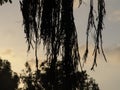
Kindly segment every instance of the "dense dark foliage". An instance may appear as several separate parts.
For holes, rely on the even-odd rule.
[[[17,74],[18,73],[13,72],[11,69],[11,67],[10,62],[9,62],[6,60],[4,60],[0,59],[0,90],[16,90],[18,87],[19,82],[19,78]]]
[[[50,70],[49,74],[52,76],[54,76],[51,83],[54,87],[56,63],[58,60],[58,56],[60,56],[63,63],[63,70],[65,73],[66,81],[65,79],[64,85],[65,85],[67,90],[71,90],[73,88],[69,86],[72,86],[71,74],[72,74],[78,71],[78,68],[77,68],[79,60],[80,60],[78,47],[77,38],[76,27],[75,29],[73,14],[73,0],[67,0],[69,1],[61,0],[30,0],[23,0],[21,3],[21,8],[23,16],[24,26],[25,26],[24,31],[25,31],[28,44],[28,50],[30,50],[30,47],[34,45],[32,44],[35,43],[35,48],[36,64],[37,71],[38,69],[37,49],[37,48],[42,38],[43,42],[43,43],[46,49],[47,60],[46,60],[50,65]]]
[[[36,73],[37,72],[33,73],[29,64],[27,63],[26,62],[25,67],[26,67],[21,74],[20,77],[21,80],[24,85],[22,88],[22,90],[44,90],[41,84],[40,79],[41,76],[37,77],[36,78]],[[40,71],[37,71],[38,75],[40,75]]]
[[[43,42],[43,43],[46,49],[47,60],[46,60],[50,65],[50,70],[49,74],[53,77],[51,81],[51,83],[54,87],[55,75],[56,63],[58,60],[58,56],[61,57],[63,69],[62,69],[65,74],[65,79],[64,83],[66,90],[70,90],[73,88],[71,87],[73,83],[71,77],[72,74],[77,72],[78,70],[78,63],[80,63],[80,60],[78,46],[76,29],[75,27],[73,15],[73,0],[31,0],[32,1],[27,0],[23,0],[21,3],[21,10],[22,10],[24,26],[25,26],[24,31],[25,31],[28,44],[28,50],[30,50],[30,47],[34,45],[32,44],[35,43],[35,47],[36,65],[37,70],[38,68],[37,49],[38,45],[42,38]]]
[[[38,72],[38,77],[36,77],[36,72],[32,72],[29,64],[27,62],[26,65],[26,69],[24,69],[23,73],[21,75],[22,83],[23,81],[24,85],[23,90],[67,90],[65,85],[67,84],[65,84],[66,80],[65,82],[66,75],[63,70],[62,66],[62,62],[61,61],[57,62],[57,63],[55,71],[55,78],[54,76],[50,76],[52,75],[48,72],[51,72],[50,67],[45,64],[45,66],[41,66],[41,68]],[[89,75],[85,72],[87,71],[83,71],[79,72],[79,71],[75,73],[74,72],[71,76],[71,79],[73,83],[71,87],[70,85],[71,89],[72,90],[99,90],[98,83],[97,85],[94,79],[89,77]],[[53,86],[53,81],[54,83],[54,84]],[[52,80],[56,80],[54,81]]]

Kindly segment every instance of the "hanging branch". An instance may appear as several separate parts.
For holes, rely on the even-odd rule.
[[[41,39],[43,40],[43,43],[46,50],[47,60],[47,61],[51,66],[55,68],[55,65],[58,59],[58,55],[59,57],[60,55],[65,63],[69,62],[64,60],[68,59],[70,63],[74,69],[75,70],[77,69],[78,61],[80,64],[80,59],[78,47],[77,34],[76,29],[74,24],[73,9],[73,0],[63,1],[65,0],[22,0],[21,2],[20,0],[22,15],[23,17],[24,31],[26,35],[26,39],[28,44],[28,51],[29,51],[31,47],[36,49],[35,50],[36,63],[36,67],[38,70],[38,62],[37,53],[37,49],[40,43]],[[97,55],[101,50],[106,61],[106,59],[102,45],[102,35],[103,25],[103,21],[105,14],[105,4],[104,0],[98,0],[98,15],[97,19],[95,19],[94,14],[94,5],[93,0],[90,0],[90,10],[88,20],[87,30],[86,35],[87,33],[86,44],[86,50],[83,58],[86,61],[88,54],[89,50],[88,46],[89,42],[88,43],[89,34],[91,29],[94,28],[95,32],[95,45],[93,54],[94,56],[94,60],[93,65],[91,69],[93,69],[95,65],[97,65],[96,61]],[[62,54],[61,56],[60,54],[60,50]],[[82,0],[79,1],[82,2]],[[68,57],[70,58],[65,58]]]
[[[66,8],[63,7],[65,6],[61,5],[66,3],[67,2],[63,3],[63,1],[61,0],[23,0],[20,2],[21,6],[22,15],[23,17],[24,31],[26,35],[26,39],[28,44],[28,52],[32,46],[33,49],[35,44],[35,51],[36,61],[37,63],[38,62],[37,57],[37,48],[41,39],[43,40],[44,47],[46,48],[47,61],[50,63],[56,58],[54,57],[58,57],[62,46],[63,48],[64,46],[64,45],[66,33],[69,33],[68,31],[66,32],[67,28],[69,28],[69,26],[68,26],[64,28],[63,29],[64,25],[65,25],[70,21],[71,24],[69,25],[73,25],[71,27],[73,26],[73,28],[70,28],[72,32],[71,31],[72,36],[68,37],[72,39],[70,43],[72,45],[71,49],[73,61],[74,61],[75,57],[79,62],[79,53],[77,49],[78,49],[77,36],[75,26],[74,27],[73,14],[72,16],[73,11],[70,11],[71,16],[70,17],[67,22],[62,21],[63,17],[65,20],[66,18],[64,18],[64,12]],[[64,53],[64,51],[63,49],[61,53]],[[68,7],[73,8],[72,6],[67,7],[70,8]],[[38,65],[35,66],[38,67]],[[57,61],[56,59],[55,61]],[[76,60],[75,62],[77,62]],[[69,3],[69,0],[68,1]],[[72,2],[73,4],[73,1]]]
[[[86,44],[86,48],[85,53],[83,57],[83,58],[85,61],[83,62],[86,62],[88,55],[89,50],[88,48],[89,44],[88,46],[89,42],[88,44],[89,39],[88,41],[89,37],[89,34],[91,29],[94,28],[96,31],[95,20],[94,15],[94,11],[93,0],[90,0],[90,10],[88,20],[87,30],[86,35],[87,33]]]
[[[95,22],[94,13],[94,7],[93,0],[90,0],[90,10],[88,19],[87,34],[86,46],[86,50],[83,59],[84,57],[85,62],[86,61],[88,54],[88,39],[91,28],[94,28],[95,32],[95,45],[93,53],[94,57],[94,60],[91,70],[93,70],[95,65],[97,66],[97,62],[96,61],[98,52],[100,55],[100,51],[101,51],[106,62],[107,60],[105,56],[102,44],[102,32],[104,23],[103,20],[106,13],[105,8],[105,4],[104,0],[98,0],[98,11],[97,9],[98,13],[98,16]],[[97,25],[94,23],[97,22]]]
[[[32,48],[36,48],[35,49],[36,65],[36,69],[38,70],[38,63],[37,50],[38,44],[39,46],[40,38],[39,25],[37,25],[41,22],[37,21],[40,19],[37,17],[41,17],[39,13],[38,15],[38,12],[42,11],[37,9],[38,7],[39,9],[41,4],[39,0],[22,0],[24,1],[20,1],[20,3],[23,19],[24,29],[25,35],[26,33],[26,38],[28,45],[28,52],[32,46]]]

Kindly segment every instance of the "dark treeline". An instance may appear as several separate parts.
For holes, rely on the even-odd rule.
[[[11,65],[9,61],[8,60],[4,60],[0,59],[0,90],[66,90],[64,84],[65,80],[64,82],[65,75],[63,71],[61,66],[62,62],[57,62],[57,69],[55,71],[56,76],[55,81],[54,87],[52,83],[51,85],[52,79],[53,78],[55,77],[53,76],[49,76],[50,66],[44,65],[46,66],[41,66],[40,64],[40,68],[41,67],[39,71],[35,72],[37,71],[32,71],[32,70],[28,62],[25,63],[25,69],[22,70],[20,74],[15,73],[12,69],[11,71]],[[98,84],[96,83],[94,79],[89,77],[89,75],[85,72],[87,71],[83,71],[79,72],[79,71],[75,73],[74,73],[71,78],[73,83],[74,83],[72,87],[75,88],[71,90],[99,90]],[[23,86],[22,87],[18,87],[22,82]],[[38,73],[38,77],[36,77],[36,73]]]
[[[0,90],[16,90],[18,87],[19,83],[19,79],[20,79],[17,73],[13,72],[11,69],[11,65],[9,61],[0,59]]]

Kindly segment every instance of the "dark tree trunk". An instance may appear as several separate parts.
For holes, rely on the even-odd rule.
[[[66,75],[64,85],[64,90],[74,90],[73,86],[72,75],[75,71],[76,68],[75,67],[73,61],[74,63],[73,55],[75,55],[75,53],[73,51],[74,46],[76,37],[75,35],[76,31],[74,22],[73,13],[73,0],[62,0],[62,27],[65,32],[64,45],[64,54],[65,54],[63,58],[63,68],[65,72],[65,77]],[[77,47],[76,45],[75,47]]]

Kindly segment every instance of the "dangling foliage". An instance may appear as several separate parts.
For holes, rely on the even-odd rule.
[[[55,76],[56,63],[58,60],[58,56],[62,58],[61,62],[62,61],[63,62],[62,67],[63,65],[63,70],[65,73],[65,79],[66,79],[64,83],[65,87],[65,90],[72,90],[73,83],[71,77],[71,76],[73,73],[78,71],[78,63],[80,63],[80,60],[78,47],[77,34],[74,22],[73,11],[73,0],[22,0],[22,2],[20,2],[23,16],[24,31],[25,31],[27,41],[28,45],[28,52],[30,49],[30,47],[32,47],[35,45],[36,66],[37,70],[38,68],[37,49],[37,48],[42,38],[45,49],[46,47],[47,63],[51,64],[50,65],[50,70],[49,70],[48,75],[52,76],[50,82],[54,87],[55,78],[56,74]]]
[[[94,17],[95,11],[94,13],[95,10],[94,5],[94,0],[90,0],[90,10],[88,20],[87,32],[85,33],[87,33],[86,44],[86,50],[84,56],[84,60],[86,61],[88,54],[89,50],[88,47],[89,45],[88,44],[89,34],[91,29],[94,28],[94,30],[95,34],[94,32],[95,39],[94,37],[95,41],[95,44],[93,53],[94,57],[94,60],[93,65],[91,69],[92,70],[93,70],[95,65],[97,66],[97,65],[96,61],[97,57],[98,52],[100,55],[100,49],[103,55],[105,60],[107,61],[107,60],[104,53],[102,43],[103,43],[102,40],[102,32],[104,24],[103,20],[106,13],[105,6],[105,1],[103,0],[97,0],[98,4],[97,6],[98,10],[96,10],[97,12],[97,16],[98,14],[97,18]]]
[[[20,1],[23,18],[24,30],[24,32],[25,32],[28,45],[28,50],[29,52],[31,45],[33,48],[33,42],[35,45],[35,49],[36,63],[36,68],[38,68],[37,64],[38,65],[37,53],[37,49],[38,41],[40,41],[39,35],[40,37],[39,32],[38,24],[40,22],[36,20],[40,20],[38,19],[38,15],[37,15],[39,11],[38,9],[40,4],[39,0],[23,0],[21,3]]]
[[[46,48],[47,52],[46,51],[47,56],[47,60],[49,63],[54,62],[54,64],[57,60],[57,58],[60,54],[60,50],[62,55],[63,60],[64,62],[64,59],[67,64],[69,62],[76,70],[76,66],[79,60],[78,44],[77,40],[77,36],[76,29],[74,24],[73,11],[73,0],[67,0],[69,1],[61,0],[23,0],[21,3],[20,1],[23,18],[24,30],[25,32],[28,45],[28,51],[31,49],[29,48],[34,46],[35,43],[35,53],[37,53],[37,48],[42,38],[43,42],[43,43]],[[38,62],[37,59],[36,61]],[[37,58],[37,55],[36,56]],[[69,61],[66,61],[67,60]]]
[[[12,0],[0,0],[0,5],[1,5],[8,2],[11,3],[12,3]]]

